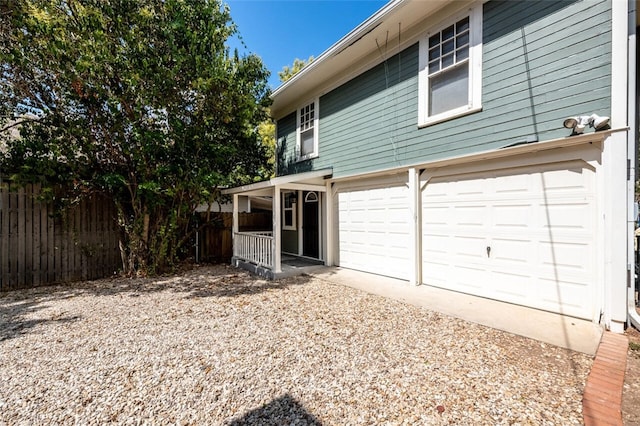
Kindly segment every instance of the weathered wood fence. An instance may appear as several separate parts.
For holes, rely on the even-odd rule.
[[[122,267],[118,246],[118,229],[112,218],[115,217],[115,207],[106,197],[97,197],[83,202],[62,214],[57,214],[52,204],[39,200],[40,188],[38,184],[18,186],[4,180],[0,185],[0,291],[40,286],[54,283],[101,278],[111,275]]]
[[[83,202],[59,215],[52,204],[39,200],[40,185],[31,183],[22,187],[0,179],[0,291],[42,286],[57,283],[96,279],[111,276],[122,268],[118,242],[118,228],[113,219],[116,215],[114,204],[107,197],[95,197]],[[201,262],[229,262],[232,256],[232,213],[220,213],[198,236],[198,257]],[[241,231],[256,231],[271,230],[272,221],[270,212],[239,214],[239,227]]]

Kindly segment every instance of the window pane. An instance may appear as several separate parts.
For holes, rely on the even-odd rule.
[[[429,38],[429,46],[430,48],[436,46],[440,43],[440,33],[434,35]]]
[[[436,47],[429,50],[429,61],[432,61],[440,57],[440,51],[439,46],[436,46]]]
[[[314,138],[313,129],[308,131],[301,134],[300,155],[305,156],[314,153]]]
[[[468,29],[469,27],[469,18],[467,17],[461,20],[456,23],[456,27],[457,33],[459,33]]]
[[[442,31],[442,41],[453,38],[454,34],[454,27],[453,25],[449,27],[448,27]]]
[[[284,213],[284,224],[282,225],[289,227],[293,226],[293,211],[291,210],[285,210]]]
[[[442,68],[445,68],[449,66],[453,65],[454,61],[453,53],[452,53],[442,57]]]
[[[440,61],[436,59],[435,61],[429,63],[429,74],[431,74],[440,70],[439,62]]]
[[[430,78],[429,105],[429,115],[431,116],[457,108],[468,104],[468,85],[469,79],[468,66],[464,66],[456,67],[437,76]]]
[[[442,44],[442,54],[444,55],[453,52],[454,48],[454,40],[450,40]]]
[[[469,54],[469,51],[468,47],[463,47],[465,48],[459,49],[456,53],[456,62],[459,62],[468,58]]]
[[[464,32],[464,33],[457,36],[456,39],[456,47],[458,48],[468,44],[469,42],[469,34],[468,32]]]

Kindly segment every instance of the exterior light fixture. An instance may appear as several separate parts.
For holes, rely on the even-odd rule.
[[[603,116],[598,116],[597,114],[593,114],[589,116],[582,116],[570,117],[564,120],[563,125],[566,128],[574,130],[570,136],[581,134],[583,133],[586,126],[589,126],[595,129],[595,131],[603,130],[607,128],[609,121],[609,117]]]

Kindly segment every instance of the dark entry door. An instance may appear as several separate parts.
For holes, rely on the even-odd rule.
[[[303,255],[314,258],[319,258],[319,195],[315,192],[305,192],[303,194]]]

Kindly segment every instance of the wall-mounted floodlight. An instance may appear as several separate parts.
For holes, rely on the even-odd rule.
[[[575,135],[582,134],[584,130],[587,125],[593,128],[597,131],[607,129],[610,118],[605,116],[601,117],[596,114],[593,114],[589,116],[580,116],[572,117],[565,119],[563,125],[566,128],[574,130],[571,135]]]

